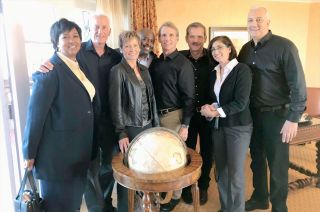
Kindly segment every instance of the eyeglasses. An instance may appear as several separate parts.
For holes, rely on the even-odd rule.
[[[224,45],[220,45],[222,46],[218,46],[214,48],[214,47],[211,48],[211,52],[218,51],[222,50],[223,49],[228,47]]]
[[[254,21],[259,24],[263,22],[265,19],[261,17],[256,18],[254,19],[255,18],[250,18],[246,21],[249,23],[253,23]]]

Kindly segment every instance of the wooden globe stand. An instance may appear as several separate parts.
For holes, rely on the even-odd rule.
[[[197,183],[201,173],[202,159],[200,155],[192,149],[188,148],[188,154],[190,158],[190,162],[184,167],[173,171],[155,174],[145,174],[134,171],[130,169],[123,164],[123,155],[124,154],[120,153],[113,158],[112,162],[112,166],[114,173],[114,177],[117,182],[128,189],[128,198],[129,212],[134,212],[134,197],[135,191],[142,191],[144,195],[143,196],[143,207],[145,212],[151,211],[150,193],[153,192],[159,193],[160,192],[167,192],[181,189],[191,185],[194,209],[195,212],[199,212],[199,189]],[[160,206],[158,202],[158,210]]]

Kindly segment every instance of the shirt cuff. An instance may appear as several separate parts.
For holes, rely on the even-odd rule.
[[[219,106],[217,102],[213,102],[211,105],[217,109]]]
[[[217,108],[217,110],[221,118],[225,118],[226,116],[226,115],[222,108],[220,107],[221,108]]]

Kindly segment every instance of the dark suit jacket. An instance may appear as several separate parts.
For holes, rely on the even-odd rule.
[[[94,116],[92,103],[88,94],[84,86],[61,59],[55,53],[50,61],[54,64],[54,69],[48,73],[44,73],[36,72],[33,76],[34,83],[31,96],[29,102],[27,118],[23,142],[23,154],[25,159],[35,159],[35,173],[37,178],[47,180],[65,180],[80,176],[85,176],[90,159],[92,147],[93,127]]]
[[[226,114],[226,118],[219,118],[219,126],[221,127],[244,126],[250,124],[252,121],[250,112],[249,107],[249,101],[252,81],[252,77],[250,68],[246,64],[238,63],[230,73],[225,80],[222,85],[219,96],[220,106]],[[214,86],[216,79],[216,72],[215,70],[210,73],[210,95],[212,99],[212,102],[217,102],[217,98],[214,92]]]

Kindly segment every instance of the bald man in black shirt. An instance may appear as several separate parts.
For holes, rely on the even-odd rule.
[[[250,147],[250,151],[252,159],[251,168],[253,172],[253,181],[254,191],[250,200],[247,201],[245,207],[246,211],[251,211],[257,209],[267,209],[269,206],[269,200],[266,159],[267,159],[270,172],[270,200],[272,204],[272,211],[286,212],[288,210],[286,203],[288,191],[289,146],[289,144],[297,134],[298,122],[305,108],[306,98],[306,87],[304,75],[297,48],[290,40],[273,34],[269,29],[270,20],[267,9],[262,7],[255,7],[250,10],[248,16],[248,31],[252,39],[242,47],[239,56],[239,61],[247,64],[251,67],[253,74],[253,82],[251,96],[251,110],[253,121],[253,133]]]

